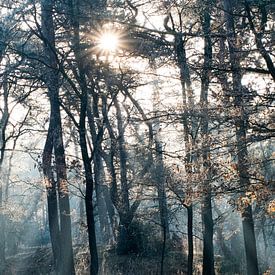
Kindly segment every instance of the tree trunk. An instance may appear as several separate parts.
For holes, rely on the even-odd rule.
[[[148,119],[141,106],[133,97],[125,87],[124,92],[138,110],[147,126],[148,126],[149,148],[150,151],[148,159],[148,165],[144,168],[143,174],[145,175],[151,166],[156,163],[155,172],[156,176],[158,197],[160,218],[162,228],[163,242],[163,257],[164,257],[166,238],[169,237],[168,209],[167,205],[167,201],[165,187],[165,183],[164,166],[163,159],[162,144],[160,138],[160,123],[159,119],[156,119],[152,122]],[[156,112],[155,114],[156,118],[157,116],[159,97],[158,87],[155,87],[155,92],[153,102],[154,108]],[[153,156],[154,150],[156,154],[155,162]],[[162,266],[163,264],[163,259],[162,260]],[[152,148],[154,144],[154,149]],[[163,271],[163,268],[160,269]]]
[[[102,113],[107,130],[110,137],[111,142],[110,147],[110,152],[108,156],[106,157],[105,155],[105,161],[111,177],[111,183],[109,196],[105,196],[111,200],[107,201],[108,211],[113,230],[114,236],[116,238],[117,238],[117,234],[115,234],[115,226],[114,221],[115,211],[114,207],[116,208],[119,213],[120,205],[120,199],[118,194],[117,177],[114,160],[116,152],[116,138],[108,117],[108,111],[107,100],[106,96],[102,95]]]
[[[4,273],[5,263],[5,229],[4,231],[5,225],[5,217],[2,211],[3,207],[3,179],[3,174],[1,164],[0,165],[0,177],[1,175],[0,182],[0,212],[0,235],[0,274]]]
[[[104,170],[101,155],[102,148],[101,144],[103,135],[100,135],[99,130],[97,132],[96,128],[95,117],[99,120],[98,102],[98,96],[96,93],[93,97],[93,112],[90,107],[91,104],[89,100],[89,105],[87,109],[87,114],[88,122],[92,138],[93,146],[94,173],[94,181],[96,194],[97,204],[99,219],[100,226],[102,234],[102,241],[106,245],[111,238],[111,231],[110,224],[108,220],[108,213],[105,196],[103,183],[104,181]],[[97,125],[97,129],[101,129],[102,125]]]
[[[44,146],[42,161],[44,178],[44,183],[46,187],[47,193],[48,216],[49,226],[50,235],[53,253],[54,262],[57,272],[60,272],[61,258],[61,253],[60,230],[59,225],[58,206],[56,184],[54,179],[52,167],[52,156],[53,144],[52,129],[52,125],[50,124],[48,131],[46,142]]]
[[[127,154],[125,146],[124,128],[122,115],[120,105],[116,97],[114,99],[114,103],[116,110],[117,125],[118,131],[118,146],[120,165],[120,173],[121,187],[121,191],[122,201],[121,199],[122,207],[122,211],[126,217],[130,210],[129,193],[127,177]]]
[[[88,234],[90,255],[91,259],[90,270],[90,275],[98,275],[98,258],[96,240],[95,223],[94,214],[93,197],[93,193],[94,185],[92,173],[91,163],[88,152],[86,137],[86,122],[87,100],[87,95],[85,87],[82,91],[81,106],[79,128],[80,144],[82,157],[85,173],[86,188],[85,199],[86,212],[87,220]],[[84,78],[81,80],[85,83],[85,82]],[[84,75],[81,76],[84,77]]]
[[[212,213],[211,196],[209,191],[208,190],[209,193],[204,197],[202,207],[202,212],[203,234],[203,274],[206,275],[215,274],[214,267],[214,261],[213,240],[213,222]]]
[[[5,263],[5,229],[4,231],[5,225],[5,217],[2,211],[3,207],[4,207],[3,202],[4,204],[4,183],[3,168],[3,164],[6,146],[6,130],[8,123],[9,118],[8,99],[8,92],[7,81],[6,76],[3,82],[3,102],[4,104],[2,112],[1,111],[2,116],[0,120],[0,178],[0,231],[0,271],[1,273],[1,268],[4,267]],[[0,55],[0,60],[2,59],[2,55]]]
[[[131,249],[129,243],[130,238],[129,233],[129,228],[131,221],[129,213],[130,213],[130,209],[129,194],[127,176],[127,155],[125,145],[124,129],[123,124],[123,120],[120,105],[115,95],[114,100],[114,104],[116,109],[116,113],[118,133],[118,148],[120,167],[121,194],[120,205],[118,210],[120,214],[119,234],[118,237],[117,252],[120,254],[128,254],[130,249]]]
[[[79,84],[81,89],[80,102],[80,107],[79,126],[78,130],[79,134],[81,152],[84,169],[86,186],[85,197],[85,202],[87,223],[89,246],[90,255],[91,259],[90,264],[90,275],[97,275],[99,266],[98,263],[98,258],[96,238],[95,224],[94,211],[93,199],[94,183],[92,171],[91,160],[89,156],[88,148],[87,144],[86,127],[87,106],[88,102],[88,91],[85,72],[81,51],[80,41],[79,26],[79,5],[78,1],[70,1],[70,17],[74,33],[73,40],[74,52],[79,74]]]
[[[204,34],[204,62],[202,74],[201,91],[201,99],[200,101],[202,109],[201,133],[202,135],[202,153],[203,165],[205,176],[203,184],[202,218],[203,232],[203,275],[211,275],[215,274],[214,265],[213,233],[213,220],[212,213],[211,190],[211,168],[210,155],[209,132],[208,103],[208,92],[210,79],[209,78],[210,73],[210,69],[212,62],[212,44],[210,36],[211,29],[210,28],[210,24],[209,3],[206,1],[204,9],[201,16],[202,27]]]
[[[113,99],[114,105],[116,109],[117,127],[118,131],[118,135],[117,139],[108,118],[108,113],[107,98],[104,96],[102,96],[102,100],[103,106],[102,111],[104,119],[111,141],[110,155],[107,157],[105,157],[107,166],[110,172],[111,177],[111,181],[110,196],[113,203],[118,212],[119,216],[119,224],[117,240],[117,253],[121,255],[126,255],[130,252],[134,252],[137,251],[137,244],[133,235],[131,225],[135,212],[139,205],[139,201],[137,199],[130,207],[129,192],[127,178],[127,154],[125,146],[124,127],[123,123],[123,119],[119,103],[116,97],[118,95],[113,95]],[[117,182],[117,177],[114,160],[117,152],[120,164],[120,175],[121,189],[119,193]],[[116,146],[118,142],[118,153],[116,150]]]
[[[162,144],[160,136],[160,122],[158,118],[156,118],[153,122],[154,139],[156,156],[155,161],[156,165],[155,172],[156,170],[156,175],[157,187],[159,207],[160,217],[161,224],[163,232],[165,231],[165,237],[169,237],[168,211],[167,205],[167,201],[165,187],[165,175],[163,157],[163,153]],[[155,112],[155,117],[158,117],[157,113],[158,111],[159,94],[158,87],[155,87],[154,97],[153,101]]]
[[[188,222],[187,226],[188,244],[188,252],[187,273],[188,275],[192,275],[193,273],[193,257],[194,253],[193,240],[193,208],[192,204],[188,206],[187,207],[187,216]]]
[[[248,187],[250,184],[248,169],[248,154],[246,140],[246,117],[244,111],[244,105],[242,96],[243,90],[241,82],[240,58],[237,47],[233,13],[233,9],[231,1],[227,0],[224,0],[224,6],[226,23],[227,33],[227,39],[229,47],[229,57],[231,65],[233,82],[233,86],[234,104],[238,115],[235,120],[236,134],[238,155],[237,167],[239,175],[240,186],[244,187]],[[255,275],[259,274],[257,255],[256,242],[251,203],[244,208],[242,215],[242,223],[243,227],[244,241],[246,256],[247,274],[251,275]]]
[[[193,117],[189,123],[188,114],[188,107],[191,111],[194,106],[193,93],[191,83],[191,78],[189,69],[186,58],[186,53],[184,43],[180,34],[176,34],[175,37],[175,48],[177,59],[178,66],[180,70],[180,78],[182,91],[183,107],[184,111],[183,112],[182,122],[183,126],[183,133],[185,152],[185,168],[187,175],[188,179],[191,178],[194,168],[195,157],[192,151],[192,146],[195,141],[196,137],[195,133],[196,123]],[[193,222],[193,211],[192,200],[191,203],[186,206],[188,223],[187,227],[188,235],[188,274],[193,274],[193,229],[189,226],[192,226]],[[191,186],[192,182],[187,183]]]
[[[74,268],[71,229],[71,223],[70,210],[68,185],[66,171],[65,152],[63,143],[62,130],[61,117],[59,103],[59,95],[58,72],[57,67],[58,67],[55,49],[55,33],[53,19],[53,10],[54,0],[41,0],[41,27],[43,35],[44,49],[47,64],[45,80],[48,90],[48,94],[51,106],[50,125],[49,129],[51,132],[50,134],[53,140],[53,147],[54,151],[57,180],[59,210],[60,226],[60,250],[61,248],[60,257],[60,270],[61,274],[75,274]]]
[[[156,155],[155,160],[155,174],[156,182],[158,197],[159,208],[160,218],[160,222],[162,229],[162,235],[163,241],[162,245],[161,262],[161,275],[163,274],[164,270],[164,265],[166,245],[167,238],[169,238],[169,230],[168,215],[167,200],[165,186],[165,175],[163,157],[162,144],[160,134],[160,122],[158,118],[158,105],[160,100],[159,97],[159,91],[156,85],[154,93],[153,106],[155,114],[156,119],[154,119],[153,124],[155,151]],[[153,157],[152,160],[153,162]]]

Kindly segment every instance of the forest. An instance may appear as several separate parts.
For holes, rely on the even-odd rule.
[[[11,0],[0,0],[0,275],[68,275],[72,274],[109,275],[205,275],[224,274],[275,275],[275,49],[275,4],[272,0]]]

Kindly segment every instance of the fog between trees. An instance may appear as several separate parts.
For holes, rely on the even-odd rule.
[[[0,274],[185,274],[273,274],[275,253],[274,146],[274,3],[268,0],[148,1],[28,0],[18,1],[0,0],[0,51]]]

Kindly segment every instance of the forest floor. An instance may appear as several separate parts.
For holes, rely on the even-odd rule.
[[[100,275],[151,275],[160,274],[160,257],[143,257],[135,255],[120,256],[116,255],[114,251],[105,251],[101,253],[100,262]],[[15,256],[7,257],[5,271],[2,275],[47,275],[45,274],[55,275],[52,258],[52,252],[50,247],[34,247],[23,249],[17,254]],[[186,274],[186,259],[177,253],[174,253],[168,256],[167,254],[164,267],[164,274],[169,275],[181,275]],[[89,274],[89,267],[88,254],[85,249],[77,248],[75,251],[75,262],[76,274],[83,275]]]
[[[27,275],[50,274],[54,274],[53,271],[54,270],[52,258],[52,252],[50,247],[36,247],[34,248],[30,248],[22,250],[22,251],[14,256],[7,257],[6,261],[6,265],[4,275]]]

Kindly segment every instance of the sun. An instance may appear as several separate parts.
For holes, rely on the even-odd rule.
[[[113,53],[117,51],[119,47],[119,38],[117,34],[109,31],[107,31],[105,32],[99,36],[98,41],[98,46],[97,44],[98,49],[99,49],[105,52]]]
[[[125,39],[126,35],[122,27],[112,23],[101,26],[95,26],[95,27],[90,35],[88,35],[88,39],[92,42],[91,52],[95,54],[96,58],[105,59],[109,61],[119,57],[118,56],[127,48],[127,39]]]

